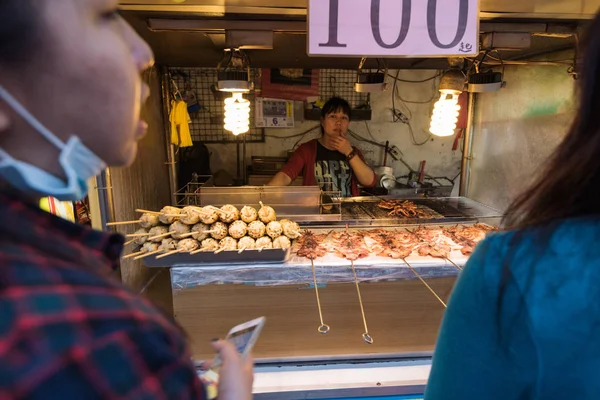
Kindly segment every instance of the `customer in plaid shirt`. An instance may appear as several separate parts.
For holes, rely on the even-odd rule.
[[[151,50],[118,15],[116,0],[0,0],[0,400],[17,399],[205,399],[205,391],[196,374],[184,337],[178,328],[144,299],[131,292],[111,276],[122,249],[122,238],[75,225],[39,210],[35,200],[48,194],[63,200],[77,200],[85,195],[85,182],[108,165],[125,166],[134,160],[138,141],[145,132],[145,123],[139,121],[140,104],[148,97],[148,88],[141,84],[140,73],[154,62]],[[218,341],[213,344],[223,359],[219,391],[220,400],[246,400],[252,398],[252,360],[243,361],[230,343]]]

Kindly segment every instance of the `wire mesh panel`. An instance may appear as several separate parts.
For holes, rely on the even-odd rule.
[[[358,93],[354,91],[354,84],[357,80],[357,70],[323,69],[320,71],[319,86],[319,95],[321,99],[325,101],[334,96],[342,97],[344,99],[349,102],[352,108],[361,108],[367,101],[367,93]]]
[[[242,139],[241,134],[238,138],[230,132],[225,130],[223,125],[224,109],[224,99],[231,96],[229,93],[220,92],[215,89],[217,82],[217,68],[177,68],[171,67],[168,71],[176,86],[170,83],[171,94],[177,90],[185,97],[191,92],[195,95],[199,106],[197,111],[190,112],[191,123],[190,130],[193,141],[208,143],[239,143]],[[250,121],[250,130],[244,135],[247,142],[265,142],[264,129],[254,127],[254,106],[255,96],[253,92],[243,95],[251,103]],[[261,83],[259,70],[251,69],[256,90],[260,90]]]

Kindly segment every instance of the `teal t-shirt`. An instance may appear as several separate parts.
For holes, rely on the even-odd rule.
[[[600,217],[565,220],[534,228],[492,234],[479,245],[465,267],[453,291],[441,328],[433,359],[433,364],[425,396],[425,400],[448,399],[504,399],[600,399]]]

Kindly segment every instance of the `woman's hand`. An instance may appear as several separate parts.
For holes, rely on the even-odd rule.
[[[348,140],[345,136],[336,136],[332,138],[331,138],[330,142],[332,147],[344,155],[347,156],[352,152],[353,148],[349,141]]]
[[[233,345],[227,341],[222,340],[211,343],[213,347],[220,355],[222,364],[219,371],[218,400],[249,400],[253,399],[252,391],[253,385],[253,360],[251,354],[244,360]]]

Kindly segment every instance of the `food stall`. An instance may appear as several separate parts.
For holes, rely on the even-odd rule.
[[[139,210],[141,229],[127,236],[140,244],[124,257],[140,258],[150,268],[169,266],[176,321],[188,332],[195,361],[200,362],[211,357],[210,338],[221,336],[239,322],[260,316],[267,317],[267,323],[254,350],[257,366],[257,398],[300,398],[315,390],[328,398],[359,390],[364,394],[413,394],[423,392],[424,382],[414,378],[399,384],[398,378],[415,375],[415,368],[425,374],[440,323],[453,283],[477,243],[492,229],[500,212],[466,198],[399,198],[392,196],[342,199],[332,192],[324,193],[317,187],[227,187],[193,186],[194,190],[179,192],[177,207],[167,206],[159,210]],[[362,364],[361,370],[377,369],[378,382],[347,383],[345,389],[331,382],[325,387],[303,387],[301,375],[329,373],[349,364]],[[380,382],[388,375],[393,381]]]

